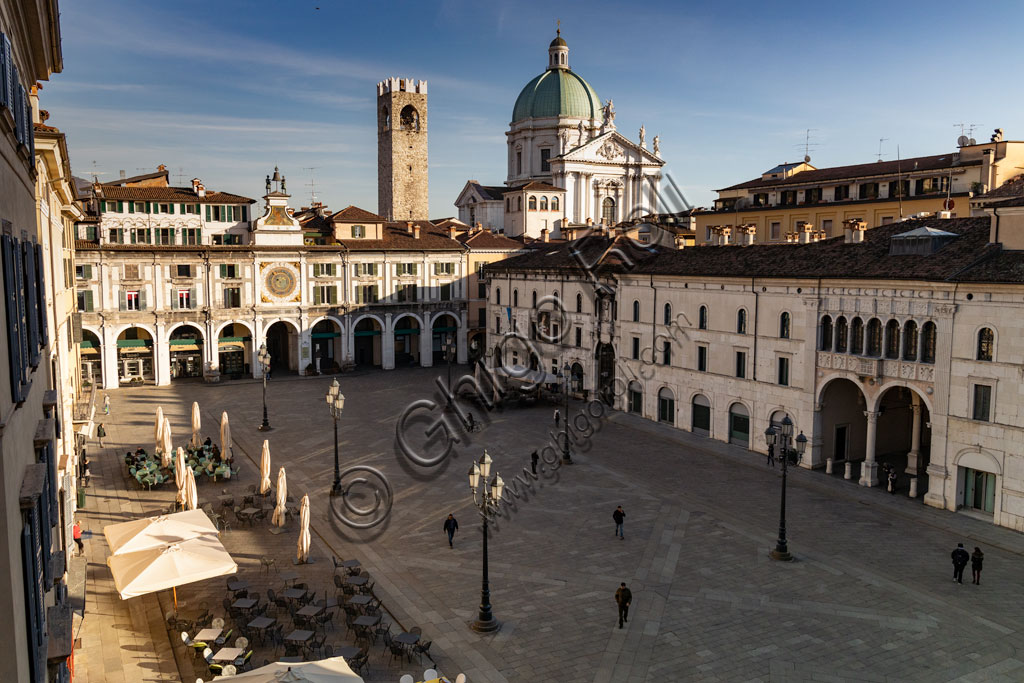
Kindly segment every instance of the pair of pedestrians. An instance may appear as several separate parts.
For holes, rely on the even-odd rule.
[[[958,543],[957,547],[951,554],[951,559],[954,567],[953,580],[959,584],[963,584],[963,573],[968,562],[971,562],[972,572],[972,583],[975,585],[980,585],[980,575],[982,570],[984,558],[984,554],[979,547],[975,547],[974,552],[969,554],[964,547],[963,543]]]

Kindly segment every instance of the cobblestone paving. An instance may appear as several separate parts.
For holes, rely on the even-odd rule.
[[[412,400],[431,397],[436,370],[413,369],[340,377],[347,404],[339,427],[343,466],[365,464],[380,468],[395,489],[395,504],[387,525],[360,533],[331,521],[327,494],[333,474],[333,428],[322,399],[330,379],[274,379],[268,388],[274,470],[285,464],[291,493],[311,495],[318,552],[359,558],[377,582],[377,592],[403,626],[420,625],[444,673],[466,672],[470,681],[654,681],[707,680],[1017,681],[1024,679],[1024,657],[1017,645],[1024,620],[1020,573],[1024,537],[981,521],[808,471],[791,469],[788,515],[792,563],[776,563],[767,557],[777,531],[780,474],[753,453],[620,414],[609,417],[585,449],[551,479],[542,479],[501,518],[489,544],[492,602],[503,629],[486,637],[468,629],[479,603],[481,536],[464,474],[485,445],[508,484],[529,462],[529,451],[544,445],[553,407],[513,408],[493,415],[484,430],[464,438],[452,458],[431,469],[416,468],[395,453],[395,424],[402,409]],[[111,392],[122,430],[138,429],[140,442],[149,443],[155,406],[162,405],[179,436],[186,437],[190,401],[198,399],[211,435],[222,409],[230,413],[236,448],[256,461],[262,441],[260,384],[246,382],[220,385],[185,384]],[[958,541],[986,550],[982,586],[953,584],[948,554]],[[629,583],[635,599],[626,628],[618,630],[613,594],[620,580]],[[295,535],[284,533],[266,547],[252,546],[250,556],[271,551],[290,558]],[[452,550],[440,529],[447,512],[454,512],[462,525]],[[627,513],[625,541],[614,538],[611,511],[621,503]],[[328,583],[332,564],[327,560],[305,569]]]

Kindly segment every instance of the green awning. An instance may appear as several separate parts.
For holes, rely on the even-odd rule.
[[[89,340],[83,340],[80,344],[81,349],[88,349],[97,348],[97,345],[93,341]]]
[[[374,336],[381,335],[381,330],[363,330],[361,331],[355,331],[353,336],[359,337],[370,336]]]
[[[152,347],[152,340],[140,339],[127,339],[125,340],[118,340],[116,343],[117,348]]]
[[[394,330],[394,336],[412,335],[416,335],[420,334],[420,328],[402,328]]]
[[[435,332],[453,332],[457,331],[458,327],[435,327],[431,329]]]
[[[247,342],[251,341],[251,336],[246,336],[244,337],[220,337],[219,340],[220,343],[231,342]]]
[[[203,339],[189,339],[170,339],[168,342],[170,346],[188,346],[203,345]]]
[[[336,332],[315,332],[310,336],[314,339],[326,339],[340,337],[340,333]]]

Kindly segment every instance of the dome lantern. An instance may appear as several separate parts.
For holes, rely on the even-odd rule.
[[[566,42],[560,35],[560,27],[556,31],[556,38],[549,44],[549,58],[548,69],[569,69],[568,60],[568,47]]]

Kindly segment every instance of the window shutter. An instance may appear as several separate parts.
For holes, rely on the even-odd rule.
[[[184,215],[187,213],[186,210],[186,205],[182,203],[179,207],[180,211],[180,214]]]
[[[123,311],[127,310],[126,293],[123,289],[119,291],[119,310]]]
[[[24,369],[22,363],[20,346],[18,341],[20,334],[19,320],[17,312],[17,296],[16,269],[14,255],[14,239],[8,235],[2,235],[2,244],[3,267],[8,348],[8,359],[11,382],[11,394],[13,402],[20,403],[22,399],[22,382],[24,378]]]
[[[129,200],[128,205],[128,212],[129,214],[134,213],[134,206],[135,202]]]
[[[197,308],[196,291],[195,287],[189,288],[189,307],[195,309],[193,308]]]
[[[211,217],[211,205],[207,204],[209,205],[206,205],[206,221],[209,222],[212,220]]]
[[[227,265],[225,264],[221,264],[219,268],[220,276],[223,279],[227,277]]]
[[[377,302],[379,299],[379,292],[378,285],[373,285],[371,288],[371,292],[372,302]]]
[[[0,33],[0,106],[9,106],[7,90],[7,86],[9,79],[9,40],[5,34]]]
[[[242,206],[242,221],[248,221],[248,207],[246,206]]]
[[[321,302],[321,292],[320,287],[315,285],[313,291],[313,301],[314,305],[319,305]]]
[[[139,311],[147,310],[147,304],[146,289],[142,288],[139,292]]]
[[[337,290],[336,286],[332,285],[328,290],[329,296],[329,304],[337,304]]]
[[[25,317],[27,325],[28,347],[28,356],[33,367],[37,366],[39,361],[39,344],[37,284],[35,251],[31,244],[26,243],[22,245],[23,279],[25,302]]]
[[[171,292],[170,300],[172,309],[178,309],[178,294],[176,289],[172,287]]]
[[[169,205],[169,212],[170,214],[174,214],[175,212],[175,204],[171,203]]]
[[[84,292],[85,296],[85,312],[94,312],[93,295],[92,290],[87,290]]]

